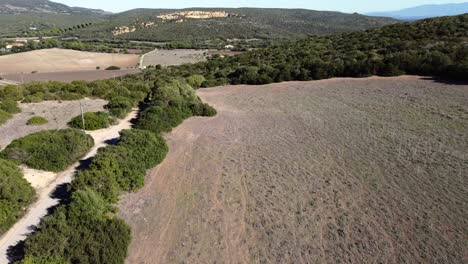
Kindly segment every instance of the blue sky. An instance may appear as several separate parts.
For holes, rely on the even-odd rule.
[[[166,0],[162,1],[154,0],[54,0],[52,1],[64,3],[71,6],[77,6],[103,9],[107,11],[118,12],[136,8],[174,8],[197,7],[271,7],[294,8],[302,8],[318,10],[330,10],[346,12],[350,13],[355,12],[385,11],[394,10],[426,4],[457,3],[465,2],[468,0],[450,0],[446,1],[440,0],[393,0],[389,1],[375,0],[194,0],[190,1],[176,0]]]

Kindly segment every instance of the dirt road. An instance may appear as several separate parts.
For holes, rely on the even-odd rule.
[[[424,263],[466,263],[468,173],[468,86],[444,84],[416,77],[340,79],[309,82],[296,82],[257,86],[233,86],[199,90],[198,95],[205,101],[215,106],[220,114],[213,118],[191,118],[168,135],[170,150],[165,161],[149,173],[144,190],[122,197],[120,216],[132,226],[132,242],[127,263]]]
[[[24,240],[31,231],[31,227],[35,226],[40,223],[41,218],[45,216],[48,208],[52,207],[58,204],[59,200],[51,197],[51,195],[57,187],[71,182],[77,170],[79,163],[76,163],[65,171],[57,174],[56,178],[48,187],[41,189],[38,195],[38,200],[29,208],[27,213],[9,230],[0,239],[0,264],[4,264],[8,263],[7,252],[8,248],[15,245],[20,241]],[[88,132],[94,139],[95,145],[87,155],[82,159],[85,160],[94,156],[99,148],[106,146],[105,141],[119,137],[119,132],[122,130],[131,128],[131,124],[130,121],[136,117],[138,111],[133,111],[123,120],[118,125],[105,129],[96,131]]]

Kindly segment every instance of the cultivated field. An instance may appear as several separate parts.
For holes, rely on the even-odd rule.
[[[194,63],[206,60],[206,55],[209,50],[203,50],[181,49],[177,49],[175,50],[155,50],[146,54],[142,57],[141,64],[142,67],[147,67],[153,65],[153,66],[157,65],[166,66],[179,65],[189,63]]]
[[[79,101],[43,101],[45,102],[37,103],[19,104],[22,112],[15,115],[3,125],[0,125],[0,149],[4,148],[15,139],[20,138],[33,133],[45,130],[64,128],[67,128],[67,122],[81,113]],[[86,99],[81,100],[84,111],[89,112],[104,111],[103,106],[107,104],[107,101],[99,99],[93,100]],[[27,121],[34,116],[40,116],[44,117],[48,120],[47,124],[36,126],[26,125]]]
[[[110,71],[104,70],[96,70],[76,71],[54,72],[25,73],[5,74],[3,77],[8,80],[20,83],[25,83],[35,81],[52,81],[71,82],[76,80],[89,81],[108,79],[125,75],[138,73],[141,71],[138,69],[125,69],[123,70],[114,70]]]
[[[444,84],[416,77],[340,79],[309,82],[296,82],[257,86],[233,86],[200,90],[198,94],[206,102],[214,105],[220,114],[214,118],[191,118],[167,135],[171,151],[164,162],[149,173],[144,189],[135,194],[125,195],[120,205],[120,214],[132,227],[132,242],[128,263],[391,263],[467,263],[468,213],[468,86]]]
[[[139,56],[131,54],[114,54],[104,53],[86,52],[62,49],[45,49],[9,55],[0,56],[0,74],[15,73],[30,73],[35,71],[40,72],[71,71],[95,70],[98,65],[102,69],[112,66],[118,66],[122,68],[133,68],[137,66],[139,62]]]

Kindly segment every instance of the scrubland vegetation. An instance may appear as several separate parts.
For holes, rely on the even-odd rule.
[[[83,115],[85,123],[85,128],[83,128],[83,119],[81,115],[79,115],[73,118],[68,124],[71,128],[90,130],[95,130],[107,128],[115,122],[115,119],[112,118],[109,114],[110,113],[102,112],[88,112]]]
[[[35,116],[31,118],[27,121],[27,125],[42,125],[48,123],[48,120],[46,118],[38,116]]]
[[[161,162],[166,155],[167,147],[160,135],[178,125],[186,118],[197,115],[208,116],[216,115],[216,111],[197,97],[193,88],[232,84],[263,84],[282,81],[323,79],[338,76],[362,77],[375,74],[388,76],[406,73],[446,76],[454,78],[466,78],[468,48],[466,48],[468,15],[428,20],[410,24],[402,24],[366,31],[333,36],[315,37],[291,43],[287,43],[229,58],[216,57],[211,61],[190,65],[164,68],[158,67],[147,70],[142,74],[121,78],[117,80],[63,84],[55,82],[27,84],[15,87],[7,86],[0,88],[0,99],[28,102],[47,100],[73,100],[88,97],[96,97],[108,100],[107,109],[112,116],[122,118],[134,107],[138,105],[143,109],[136,123],[137,129],[123,132],[120,141],[115,145],[100,150],[87,169],[77,175],[70,187],[71,197],[53,213],[44,219],[37,232],[25,241],[25,260],[33,263],[52,259],[57,262],[86,263],[123,263],[130,240],[129,227],[115,216],[116,210],[113,204],[117,201],[120,193],[137,190],[142,187],[146,170]],[[74,158],[75,151],[58,147],[52,141],[48,147],[42,148],[26,137],[9,145],[2,155],[39,168],[61,170]],[[47,153],[40,151],[37,159],[29,158],[32,148],[47,149]],[[78,131],[66,130],[73,134],[69,139],[84,138]],[[45,142],[37,135],[33,135],[36,142]],[[84,150],[77,142],[75,147]],[[50,162],[42,162],[46,157]],[[60,138],[55,142],[62,142]]]
[[[64,170],[71,165],[76,162],[90,150],[94,144],[92,137],[79,130],[69,129],[64,130],[52,131],[46,131],[40,132],[15,140],[1,152],[1,157],[12,160],[20,164],[24,164],[32,168],[47,171],[59,172]]]
[[[25,208],[34,200],[35,196],[34,190],[28,182],[23,177],[23,175],[18,167],[15,163],[6,160],[0,159],[0,236],[12,226],[16,221],[25,212]]]
[[[449,78],[468,79],[468,48],[466,44],[468,40],[468,15],[457,16],[423,20],[412,23],[403,23],[365,31],[318,37],[313,37],[295,42],[289,42],[232,57],[224,58],[215,57],[211,61],[189,65],[149,70],[145,74],[145,78],[160,78],[160,76],[181,76],[185,77],[196,74],[204,76],[206,80],[202,86],[207,87],[229,84],[265,84],[277,82],[296,80],[304,81],[330,78],[335,77],[362,77],[374,75],[391,76],[407,74],[441,76]]]

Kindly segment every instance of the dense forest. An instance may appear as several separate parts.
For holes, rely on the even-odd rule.
[[[111,101],[107,107],[113,117],[125,116],[133,106],[140,105],[142,111],[136,123],[136,129],[122,132],[122,136],[117,145],[100,150],[88,169],[78,174],[69,189],[71,194],[55,212],[45,218],[35,233],[25,241],[25,263],[124,263],[130,236],[129,227],[116,217],[115,203],[122,191],[133,191],[141,188],[144,182],[145,171],[163,160],[167,151],[167,146],[161,136],[161,132],[169,131],[187,118],[194,115],[212,116],[217,112],[197,98],[194,88],[231,84],[262,84],[293,80],[313,80],[340,76],[359,77],[373,75],[426,74],[467,80],[468,74],[468,15],[463,15],[388,26],[383,28],[331,36],[312,37],[299,41],[285,43],[233,57],[215,57],[208,62],[164,68],[157,66],[140,74],[123,77],[117,80],[64,84],[53,82],[0,88],[1,100],[34,101],[58,99],[77,99],[87,96],[103,98]]]
[[[391,18],[371,17],[358,14],[348,14],[336,12],[318,11],[302,9],[278,9],[256,8],[192,8],[190,9],[137,9],[128,11],[111,16],[108,21],[101,23],[96,23],[89,27],[69,32],[65,34],[82,38],[107,38],[112,37],[122,39],[157,41],[180,41],[226,39],[285,39],[305,37],[309,35],[322,35],[362,30],[396,23],[400,21]],[[192,10],[210,12],[224,11],[230,14],[229,17],[205,19],[187,19],[183,21],[165,21],[156,17],[161,15]],[[116,27],[136,27],[134,32],[113,36],[112,32]],[[142,26],[142,23],[156,23],[150,27]]]
[[[190,65],[185,65],[174,67],[150,69],[143,74],[145,79],[161,79],[179,76],[202,75],[206,79],[202,86],[207,87],[229,84],[263,84],[294,80],[314,80],[335,77],[362,77],[374,75],[389,76],[408,74],[443,76],[449,78],[468,79],[468,14],[459,16],[429,19],[411,23],[403,23],[365,31],[326,36],[314,37],[294,42],[288,42],[236,56],[224,58],[216,57],[209,61]]]

